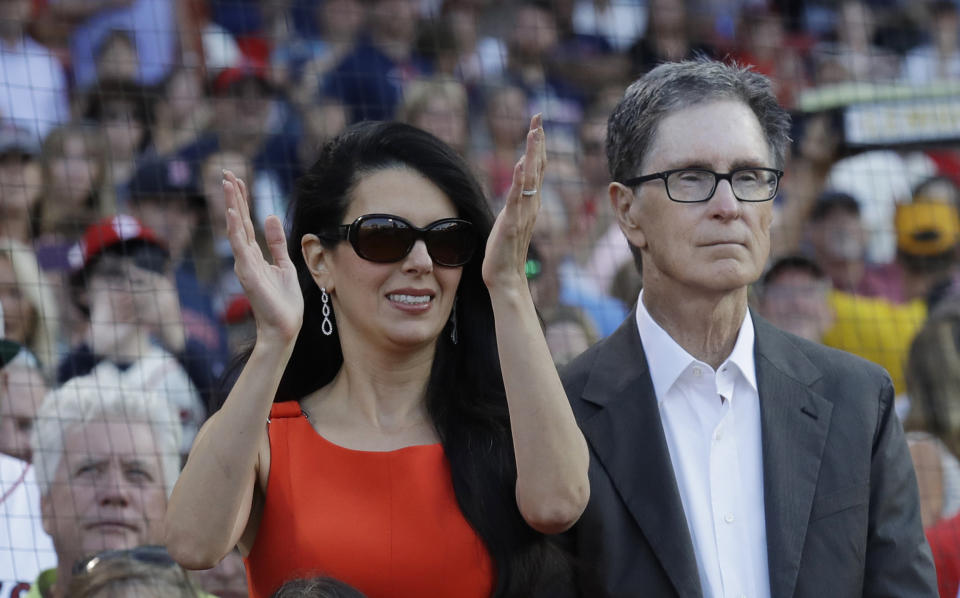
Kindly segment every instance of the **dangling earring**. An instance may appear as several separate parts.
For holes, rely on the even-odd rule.
[[[330,318],[331,310],[329,302],[329,297],[324,287],[321,287],[321,292],[322,310],[323,320],[321,326],[322,333],[326,336],[332,335],[333,331],[333,326]]]
[[[451,340],[454,344],[458,344],[457,317],[457,303],[455,298],[449,321],[451,329],[450,332],[450,336]]]

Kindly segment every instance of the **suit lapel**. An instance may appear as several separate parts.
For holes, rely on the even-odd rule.
[[[584,399],[601,408],[581,425],[584,433],[627,508],[638,524],[680,596],[692,598],[701,596],[696,560],[666,442],[655,395],[635,320],[629,317],[601,348],[583,392]]]
[[[761,412],[766,529],[769,570],[772,598],[789,598],[793,595],[799,569],[801,556],[832,410],[832,403],[812,390],[809,386],[821,377],[819,370],[784,334],[760,318],[754,316],[756,335],[755,353]]]

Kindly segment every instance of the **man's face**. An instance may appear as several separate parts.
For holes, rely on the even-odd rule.
[[[782,272],[764,288],[758,305],[760,313],[777,327],[814,342],[821,342],[823,336],[832,325],[834,320],[834,314],[829,302],[830,283],[824,279],[819,279],[805,270],[795,269]]]
[[[143,422],[116,421],[95,421],[71,427],[64,436],[63,455],[48,492],[41,502],[44,528],[52,537],[59,558],[78,559],[107,549],[127,549],[140,545],[161,543],[163,539],[163,519],[167,502],[159,450],[150,425]]]
[[[651,289],[658,286],[662,292],[675,293],[678,301],[695,294],[725,293],[744,288],[760,276],[769,252],[769,231],[772,218],[772,202],[751,203],[736,200],[728,181],[720,181],[711,200],[698,203],[679,203],[669,200],[663,180],[653,180],[636,187],[628,216],[637,226],[625,230],[629,240],[643,250],[644,286]],[[702,103],[674,112],[661,120],[640,175],[687,167],[700,167],[723,173],[742,167],[774,167],[771,154],[757,119],[746,105],[736,101],[725,100]]]
[[[18,366],[11,366],[0,372],[0,452],[13,456],[26,461],[31,461],[30,436],[37,411],[44,397],[46,386],[40,372],[30,367]]]

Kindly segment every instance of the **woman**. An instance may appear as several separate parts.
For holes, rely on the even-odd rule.
[[[51,374],[56,365],[59,334],[58,305],[51,289],[51,285],[39,267],[35,254],[31,248],[11,239],[0,238],[0,303],[5,331],[4,337],[24,345],[40,360],[44,373]]]
[[[371,597],[532,596],[542,581],[558,577],[545,534],[564,531],[578,519],[588,499],[588,455],[547,350],[525,279],[525,258],[538,207],[546,155],[540,116],[534,117],[505,208],[494,223],[469,167],[448,146],[421,130],[399,123],[360,123],[332,141],[300,183],[293,211],[291,235],[301,245],[287,250],[283,228],[275,215],[266,219],[265,234],[274,265],[266,263],[255,240],[245,185],[227,172],[225,184],[229,234],[238,273],[256,316],[257,338],[244,367],[220,411],[203,426],[170,501],[166,520],[167,545],[174,557],[188,568],[210,567],[237,543],[246,559],[252,597],[267,597],[289,579],[322,573],[347,582]]]

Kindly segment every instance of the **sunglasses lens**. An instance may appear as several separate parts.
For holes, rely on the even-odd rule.
[[[401,221],[383,217],[364,219],[357,228],[353,242],[355,249],[359,255],[365,259],[376,262],[393,262],[401,260],[408,252],[414,241],[414,231]]]
[[[446,266],[460,266],[469,261],[473,254],[476,244],[476,238],[470,225],[465,222],[452,221],[440,223],[431,228],[427,233],[426,240],[428,251],[434,261],[438,264]]]

